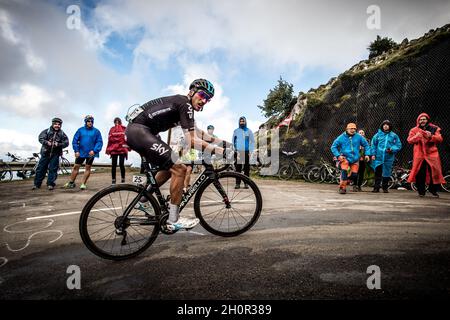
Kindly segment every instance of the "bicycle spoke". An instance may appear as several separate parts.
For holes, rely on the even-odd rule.
[[[118,215],[115,209],[115,206],[113,201],[111,197],[111,194],[109,194],[109,198],[111,199],[112,206],[115,214],[116,216],[117,218],[118,216]]]
[[[109,214],[105,211],[101,211],[115,218],[119,215],[115,214],[115,208],[114,211],[101,199],[100,201],[104,204],[105,208],[106,206],[112,214]]]
[[[234,210],[241,218],[247,222],[248,222],[247,218],[246,220],[245,217],[240,214],[237,210],[232,207],[231,206],[231,210]]]

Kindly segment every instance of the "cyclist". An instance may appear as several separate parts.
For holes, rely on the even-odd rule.
[[[366,139],[356,132],[357,127],[355,123],[347,123],[346,132],[343,133],[335,139],[332,145],[331,150],[334,156],[334,161],[339,161],[341,172],[339,191],[340,194],[346,194],[346,187],[349,180],[353,180],[356,183],[359,164],[359,156],[360,146],[364,147],[365,160],[367,163],[370,159],[371,149]],[[350,177],[348,176],[351,171]]]
[[[194,111],[202,111],[204,106],[214,97],[214,88],[211,82],[205,79],[196,79],[189,85],[189,91],[187,95],[176,95],[158,98],[150,101],[139,107],[128,118],[129,123],[126,130],[127,145],[137,152],[150,163],[157,166],[161,169],[155,177],[159,187],[171,177],[168,228],[172,230],[187,229],[193,228],[200,221],[196,218],[192,219],[179,217],[179,207],[182,197],[182,193],[186,172],[186,166],[179,161],[178,156],[161,138],[157,136],[160,132],[165,131],[178,125],[183,129],[188,147],[195,147],[211,153],[224,154],[224,149],[213,145],[208,142],[219,143],[223,141],[208,134],[195,126],[194,117]]]

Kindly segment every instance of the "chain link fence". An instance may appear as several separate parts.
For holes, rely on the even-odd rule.
[[[429,114],[432,122],[441,128],[444,142],[438,145],[444,174],[450,169],[450,39],[446,39],[420,55],[408,57],[386,66],[365,73],[345,74],[337,79],[329,90],[325,93],[321,99],[313,99],[313,95],[305,94],[308,98],[307,106],[302,115],[291,123],[290,127],[282,127],[280,131],[281,150],[298,151],[297,161],[302,162],[320,162],[321,158],[330,162],[333,156],[330,150],[331,145],[335,138],[345,131],[346,123],[355,122],[359,129],[364,129],[367,137],[371,139],[375,134],[384,120],[389,119],[393,125],[393,130],[400,137],[403,147],[397,155],[399,165],[409,167],[408,163],[413,157],[413,146],[407,143],[408,131],[415,126],[417,117],[420,113],[425,112]]]

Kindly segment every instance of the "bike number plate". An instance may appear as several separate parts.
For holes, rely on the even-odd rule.
[[[142,175],[133,175],[133,179],[132,180],[133,184],[140,185],[145,185],[145,181],[146,177]]]

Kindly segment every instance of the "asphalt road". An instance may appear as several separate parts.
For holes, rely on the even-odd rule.
[[[31,191],[31,181],[20,181],[0,184],[0,299],[150,299],[155,300],[190,299],[234,299],[238,300],[257,299],[415,299],[419,298],[448,299],[450,295],[450,194],[441,194],[439,200],[431,197],[419,198],[414,192],[394,190],[387,194],[372,194],[368,188],[363,192],[338,195],[336,186],[272,180],[256,180],[264,199],[263,212],[257,224],[248,232],[235,238],[224,238],[212,235],[199,226],[188,232],[179,232],[172,236],[160,235],[149,249],[135,259],[119,262],[102,260],[88,251],[81,241],[78,230],[79,211],[89,198],[109,183],[109,174],[96,173],[91,176],[87,191],[58,189]],[[67,270],[72,264],[79,267],[81,289],[68,289],[67,281],[73,274]],[[369,266],[378,266],[380,273],[368,272]],[[367,285],[370,276],[370,282],[380,288],[369,289]],[[62,176],[57,183],[62,186],[66,178]],[[194,213],[191,207],[186,209],[186,214]]]

